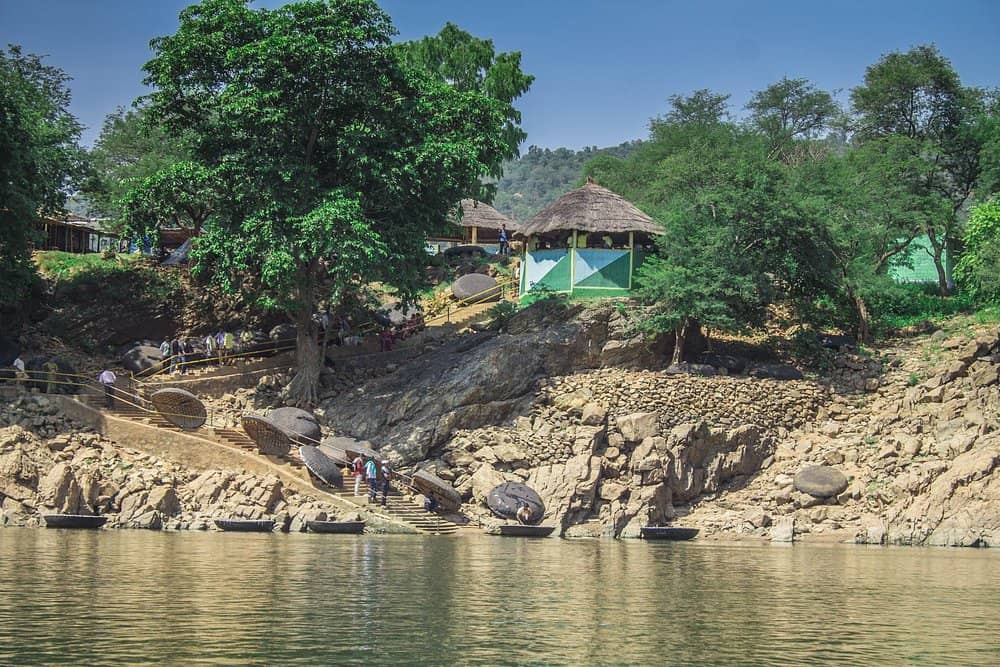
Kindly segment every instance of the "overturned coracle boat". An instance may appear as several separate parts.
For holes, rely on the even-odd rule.
[[[321,449],[310,445],[304,445],[299,448],[300,456],[308,471],[325,484],[339,488],[343,486],[343,472],[341,466]]]
[[[418,492],[435,499],[444,511],[457,511],[461,506],[461,496],[449,483],[426,470],[418,470],[411,479],[411,486]]]

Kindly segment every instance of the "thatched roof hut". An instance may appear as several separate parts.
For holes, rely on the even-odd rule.
[[[661,226],[631,203],[612,191],[597,184],[588,178],[588,182],[582,187],[567,193],[523,224],[517,233],[525,237],[559,231],[577,230],[584,232],[620,233],[635,232],[650,234],[663,234]]]
[[[455,222],[465,228],[472,228],[500,230],[501,225],[506,225],[507,229],[512,232],[521,228],[518,223],[504,215],[488,204],[470,199],[462,199],[461,203],[462,219]]]

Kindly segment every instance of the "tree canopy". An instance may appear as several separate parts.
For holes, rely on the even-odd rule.
[[[394,31],[389,19],[372,0],[336,0],[299,2],[274,9],[251,9],[241,0],[207,0],[182,11],[177,34],[153,40],[154,57],[146,66],[150,114],[175,136],[190,135],[193,159],[218,180],[217,204],[194,251],[198,266],[230,289],[253,290],[265,304],[286,310],[298,326],[298,371],[290,390],[299,401],[312,402],[316,396],[320,364],[313,313],[320,300],[333,299],[361,281],[380,281],[407,294],[418,286],[423,266],[425,235],[508,154],[509,105],[477,90],[462,90],[406,64],[389,44]]]
[[[23,53],[19,47],[13,46],[6,51],[0,49],[0,311],[16,310],[26,298],[35,275],[29,251],[35,236],[35,225],[41,214],[58,212],[64,202],[71,177],[79,174],[80,162],[79,136],[82,128],[68,110],[70,96],[67,87],[68,77],[59,69],[43,64],[38,56]]]

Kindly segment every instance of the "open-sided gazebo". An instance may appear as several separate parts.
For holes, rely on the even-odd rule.
[[[513,220],[504,215],[488,204],[470,199],[461,200],[462,218],[457,222],[463,229],[463,242],[474,245],[498,245],[501,227],[505,225],[508,232],[508,240],[512,239],[514,233],[520,229],[520,225]]]
[[[652,245],[654,236],[663,233],[659,224],[621,196],[589,180],[585,185],[564,195],[523,224],[518,235],[526,240],[521,269],[520,294],[545,290],[587,296],[625,296],[631,291],[633,274]]]

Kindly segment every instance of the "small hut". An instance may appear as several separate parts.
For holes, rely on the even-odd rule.
[[[463,242],[473,245],[479,245],[494,251],[499,248],[499,235],[502,226],[506,226],[509,241],[513,235],[521,226],[486,203],[464,198],[461,202],[462,218],[456,223],[463,228]]]
[[[633,274],[653,244],[653,237],[663,233],[661,226],[631,203],[588,178],[588,182],[582,187],[567,193],[523,224],[518,235],[526,240],[521,270],[520,291],[521,296],[534,290],[546,290],[585,296],[624,296],[631,290]]]

